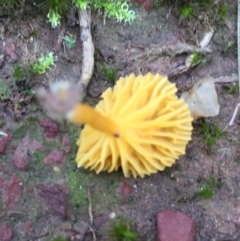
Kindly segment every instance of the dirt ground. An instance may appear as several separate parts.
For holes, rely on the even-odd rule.
[[[203,122],[195,121],[192,140],[188,145],[186,155],[182,156],[173,167],[145,178],[125,178],[121,172],[96,174],[87,170],[77,169],[75,162],[76,146],[80,128],[63,121],[56,123],[47,118],[34,97],[29,98],[22,94],[21,89],[23,82],[30,88],[42,85],[47,86],[49,82],[61,79],[75,82],[79,80],[82,61],[82,52],[79,27],[75,15],[69,14],[60,27],[54,29],[47,23],[44,15],[34,12],[33,5],[23,11],[0,16],[0,79],[9,84],[13,81],[12,76],[14,67],[27,62],[35,56],[52,50],[57,58],[56,64],[44,75],[35,76],[26,84],[27,74],[16,88],[12,88],[10,96],[0,102],[1,113],[0,130],[11,133],[12,137],[4,153],[0,155],[0,192],[2,196],[0,203],[0,226],[6,222],[13,233],[11,241],[25,240],[49,241],[59,235],[70,237],[74,240],[93,240],[89,227],[89,202],[92,206],[93,224],[98,240],[109,240],[108,231],[111,222],[109,214],[128,219],[132,222],[141,240],[156,241],[156,215],[160,210],[167,209],[180,210],[192,217],[196,224],[196,241],[240,241],[240,153],[239,136],[240,132],[238,115],[233,126],[227,128],[210,148],[206,144],[204,137],[200,134]],[[215,78],[223,76],[230,77],[237,75],[237,1],[228,0],[229,12],[226,20],[222,25],[212,21],[211,16],[206,15],[204,20],[200,21],[189,20],[179,21],[179,13],[175,7],[165,4],[147,11],[141,6],[136,4],[133,6],[138,16],[132,24],[123,24],[107,18],[104,26],[103,16],[93,12],[92,21],[92,33],[95,46],[95,65],[93,77],[87,90],[86,102],[95,105],[100,99],[100,95],[105,89],[114,85],[100,70],[100,66],[108,65],[116,69],[115,80],[132,72],[136,74],[151,72],[166,75],[173,69],[183,63],[187,56],[186,53],[176,55],[165,53],[154,58],[147,50],[151,48],[156,50],[167,45],[174,45],[179,42],[197,45],[210,27],[214,27],[214,34],[209,46],[213,52],[205,55],[205,62],[181,74],[171,77],[170,81],[176,83],[180,93],[188,90],[199,80],[209,75]],[[205,123],[224,129],[228,125],[235,107],[239,100],[238,91],[231,91],[235,83],[217,83],[216,87],[221,111],[218,116],[206,119]],[[71,49],[64,48],[61,37],[67,33],[77,38],[76,46]],[[130,192],[126,197],[116,195],[116,191],[122,180]],[[207,198],[199,191],[204,189],[213,193]],[[19,155],[25,158],[24,162],[13,160]],[[46,159],[54,150],[52,160]],[[51,162],[57,155],[59,162]],[[52,188],[47,189],[46,184]],[[142,55],[141,59],[136,57]]]

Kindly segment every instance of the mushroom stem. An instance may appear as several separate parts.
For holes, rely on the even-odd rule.
[[[98,130],[107,134],[112,135],[115,137],[120,137],[120,130],[118,126],[114,121],[107,117],[103,115],[93,108],[87,105],[81,104],[77,104],[73,109],[67,116],[68,120],[75,124],[88,124],[97,130]]]

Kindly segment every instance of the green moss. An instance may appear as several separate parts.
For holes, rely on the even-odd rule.
[[[54,237],[54,238],[50,240],[53,241],[69,241],[69,239],[65,237],[60,236],[56,236],[58,237]]]
[[[202,54],[198,53],[193,53],[190,57],[191,63],[191,67],[194,67],[204,62],[205,62]]]
[[[37,183],[38,181],[42,181],[46,175],[45,173],[47,172],[46,166],[44,165],[43,160],[46,155],[44,151],[41,149],[42,150],[38,150],[33,153],[33,157],[32,160],[34,160],[30,163],[29,170],[29,171],[33,173],[33,176],[30,181],[32,182],[30,183]]]
[[[128,220],[121,219],[112,223],[110,227],[109,234],[110,237],[112,241],[133,241],[137,239],[137,233],[134,231],[132,226]]]
[[[66,161],[65,173],[66,179],[66,184],[69,189],[70,203],[76,208],[88,208],[87,187],[89,187],[91,191],[92,202],[94,206],[95,210],[101,211],[103,206],[108,207],[117,202],[118,201],[115,192],[120,180],[122,177],[122,173],[117,172],[109,173],[104,172],[97,175],[94,171],[86,170],[82,168],[77,168],[77,164],[75,160],[78,149],[78,147],[76,143],[79,138],[80,133],[80,129],[78,126],[68,123],[67,126],[71,148],[71,152],[67,154]]]
[[[203,186],[198,190],[197,194],[204,198],[205,199],[209,199],[213,197],[215,193],[215,191],[217,187],[217,183],[214,177],[210,177],[210,178],[206,180],[206,184],[205,185],[201,185]]]
[[[188,19],[192,17],[193,15],[193,10],[194,10],[192,6],[190,5],[183,5],[180,10],[181,12],[181,16],[184,18]]]
[[[17,127],[13,130],[13,139],[18,140],[22,139],[23,138],[28,134],[28,135],[30,139],[31,140],[35,139],[42,142],[43,140],[42,128],[38,123],[36,118],[34,117],[30,117],[27,119]]]
[[[97,69],[108,81],[113,82],[116,80],[116,76],[117,68],[116,66],[111,66],[107,64],[106,63],[102,65],[97,63],[96,66],[97,64]]]
[[[71,49],[75,46],[76,42],[76,37],[72,35],[65,35],[63,38],[63,42],[65,46],[69,49]]]
[[[69,189],[70,195],[70,202],[73,206],[75,208],[86,208],[88,202],[87,199],[87,192],[86,187],[84,184],[83,176],[84,176],[84,180],[86,177],[86,175],[80,175],[79,175],[78,171],[72,171],[68,173],[67,178],[67,184]]]
[[[223,85],[222,90],[224,94],[235,94],[239,92],[239,85],[235,83],[230,85],[224,86]]]
[[[36,60],[35,62],[31,64],[31,71],[35,74],[43,74],[51,67],[55,65],[55,60],[53,52],[48,52],[47,54],[43,55],[37,59]]]
[[[87,190],[88,186],[90,188],[92,201],[95,210],[101,211],[103,207],[108,207],[112,205],[118,201],[118,200],[115,194],[118,185],[122,174],[116,173],[101,173],[97,175],[92,171],[81,169],[83,168],[77,169],[75,161],[70,163],[68,159],[68,166],[65,171],[66,177],[66,183],[69,190],[70,202],[74,208],[88,208]]]
[[[218,127],[219,126],[213,123],[209,122],[208,122],[204,119],[200,119],[198,123],[199,123],[199,133],[202,138],[204,141],[208,152],[212,151],[211,150],[211,149],[218,139],[222,137],[224,133],[225,129],[222,129]]]
[[[227,5],[225,4],[221,4],[223,5],[219,5],[218,9],[217,7],[217,11],[218,21],[221,23],[223,23],[226,19],[228,15],[229,9]]]

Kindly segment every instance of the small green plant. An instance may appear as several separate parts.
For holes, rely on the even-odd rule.
[[[41,4],[40,5],[41,7],[47,11],[52,10],[60,14],[61,14],[65,11],[66,11],[70,8],[71,4],[71,1],[69,0],[46,0]]]
[[[228,15],[228,6],[225,4],[221,5],[217,8],[217,11],[218,21],[221,23],[225,21]]]
[[[14,69],[13,76],[15,79],[19,80],[24,78],[25,72],[26,71],[28,70],[24,70],[26,69],[20,66],[21,65],[16,65]]]
[[[86,205],[87,201],[87,200],[84,196],[86,192],[86,188],[83,186],[79,180],[78,175],[79,173],[77,169],[76,171],[72,171],[68,173],[67,186],[68,184],[69,192],[71,197],[70,202],[73,207],[77,209],[81,207]],[[80,197],[82,198],[79,198]]]
[[[21,97],[32,96],[34,95],[34,92],[30,85],[31,75],[29,68],[31,67],[27,66],[22,66],[17,64],[17,65],[14,66],[14,71],[12,75],[12,83],[10,83],[11,92],[17,91],[17,92],[21,93]],[[18,105],[20,103],[14,103]]]
[[[210,123],[206,122],[204,119],[200,121],[200,126],[199,133],[202,137],[208,149],[209,150],[216,142],[219,138],[223,136],[225,129],[220,129],[217,125],[213,123]]]
[[[97,67],[100,73],[108,79],[109,81],[114,82],[116,78],[117,67],[108,65],[106,63],[103,65],[97,64]]]
[[[233,42],[229,41],[227,45],[228,48],[231,48],[233,46]]]
[[[76,38],[72,36],[66,35],[63,37],[63,41],[65,45],[68,49],[70,49],[74,47],[76,42]]]
[[[110,1],[102,0],[94,0],[92,6],[96,9],[103,9],[107,17],[109,17],[117,19],[117,21],[121,22],[122,21],[126,22],[130,22],[134,20],[136,16],[135,12],[134,11],[129,9],[129,4],[124,0],[117,0],[119,1],[113,0],[108,0]]]
[[[65,237],[58,236],[54,238],[50,241],[68,241],[71,240]]]
[[[135,13],[134,11],[129,9],[129,5],[127,1],[123,0],[117,0],[119,1],[113,0],[72,0],[72,3],[76,8],[81,9],[86,9],[88,6],[98,10],[103,10],[106,16],[109,17],[117,19],[117,21],[122,22],[120,21],[130,22],[136,18]],[[53,28],[57,27],[60,23],[61,17],[65,11],[69,9],[71,5],[71,1],[69,0],[45,0],[41,5],[47,12],[47,17]]]
[[[21,0],[0,0],[0,10],[5,9],[10,10],[8,9],[13,8],[19,6],[21,4]]]
[[[137,235],[135,231],[134,232],[132,228],[128,221],[121,219],[116,221],[111,225],[110,229],[109,234],[111,238],[111,240],[116,241],[133,241],[137,239]]]
[[[203,55],[199,53],[193,53],[193,54],[189,56],[189,60],[192,68],[193,67],[194,67],[200,64],[201,63],[205,62],[204,61]]]
[[[206,184],[201,187],[197,192],[197,194],[201,196],[205,199],[209,199],[213,197],[216,189],[217,187],[217,183],[214,177],[210,177],[210,178],[206,180]]]
[[[71,5],[71,1],[69,0],[45,0],[40,6],[47,12],[47,16],[48,20],[51,24],[53,28],[56,28],[60,23],[61,17],[63,13],[64,12],[65,12],[69,9]]]
[[[10,98],[11,91],[10,87],[4,80],[0,79],[0,99],[1,101],[6,100]]]
[[[180,8],[181,14],[181,16],[186,19],[188,19],[192,17],[193,16],[194,8],[190,5],[184,5]]]
[[[53,52],[49,52],[48,54],[44,55],[43,55],[34,62],[31,67],[31,71],[35,74],[44,74],[50,67],[54,65],[54,60],[55,62]]]
[[[239,88],[238,84],[234,84],[236,83],[229,85],[231,86],[226,86],[222,88],[223,93],[226,94],[235,94],[239,92]]]
[[[60,23],[61,15],[57,12],[56,12],[53,10],[49,10],[48,14],[47,15],[48,20],[51,24],[53,28],[56,28]]]

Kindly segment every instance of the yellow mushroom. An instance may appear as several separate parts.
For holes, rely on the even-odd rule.
[[[177,89],[175,84],[169,82],[167,78],[156,74],[157,75],[149,74],[136,76],[132,74],[124,78],[120,78],[113,89],[109,87],[102,95],[102,99],[94,109],[86,105],[78,104],[66,115],[71,122],[85,124],[84,128],[81,132],[80,137],[77,143],[79,148],[76,158],[78,167],[88,168],[97,172],[106,171],[110,172],[118,170],[121,167],[125,177],[133,176],[135,177],[149,175],[158,171],[162,171],[167,167],[172,166],[179,157],[185,153],[186,146],[191,138],[192,124],[192,118],[187,104],[176,96]]]

